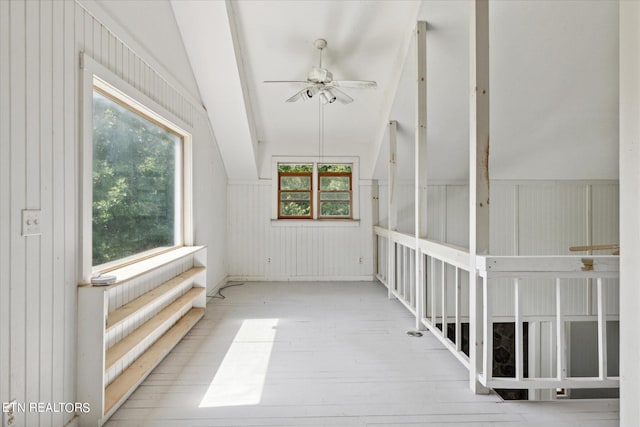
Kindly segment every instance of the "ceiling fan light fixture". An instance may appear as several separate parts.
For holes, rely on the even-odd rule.
[[[375,81],[365,80],[333,80],[333,75],[330,71],[323,67],[322,58],[322,54],[327,45],[326,39],[318,39],[314,42],[314,46],[319,50],[319,59],[318,66],[313,66],[307,76],[307,80],[293,80],[281,81],[268,80],[264,83],[273,83],[302,84],[307,85],[284,102],[295,102],[301,99],[306,100],[318,95],[323,104],[331,104],[337,101],[343,104],[349,104],[355,100],[348,95],[337,88],[348,88],[363,89],[367,88],[374,89],[378,86]]]
[[[323,103],[325,104],[329,103],[330,104],[335,102],[337,98],[336,97],[331,91],[331,89],[325,89],[320,92],[320,97]]]
[[[310,87],[303,92],[303,99],[307,99],[312,98],[319,92],[319,88],[317,86],[313,86],[311,87]]]

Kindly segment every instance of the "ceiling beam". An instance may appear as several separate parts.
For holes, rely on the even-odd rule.
[[[232,180],[253,180],[258,178],[257,157],[257,143],[254,120],[250,105],[242,56],[239,45],[233,11],[230,2],[209,2],[183,0],[171,2],[172,6],[199,89],[200,94],[219,147],[228,178]]]

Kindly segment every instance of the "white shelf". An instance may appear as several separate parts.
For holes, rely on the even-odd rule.
[[[107,286],[78,286],[78,399],[91,405],[91,412],[79,414],[79,426],[100,426],[104,423],[204,314],[206,306],[206,246],[178,248],[121,268],[113,272],[119,278],[115,284]],[[145,293],[141,295],[135,288],[143,281]]]

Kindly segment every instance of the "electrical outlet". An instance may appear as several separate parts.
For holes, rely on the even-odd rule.
[[[271,257],[267,257],[266,259],[266,263],[269,264],[272,262],[272,258]]]
[[[359,256],[358,262],[359,260],[359,264],[363,264],[364,260],[362,256],[360,258]]]

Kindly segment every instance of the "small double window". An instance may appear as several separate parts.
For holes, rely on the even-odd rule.
[[[306,164],[298,164],[278,163],[278,219],[349,219],[353,217],[352,210],[353,199],[352,182],[352,164],[324,164],[320,163]]]

